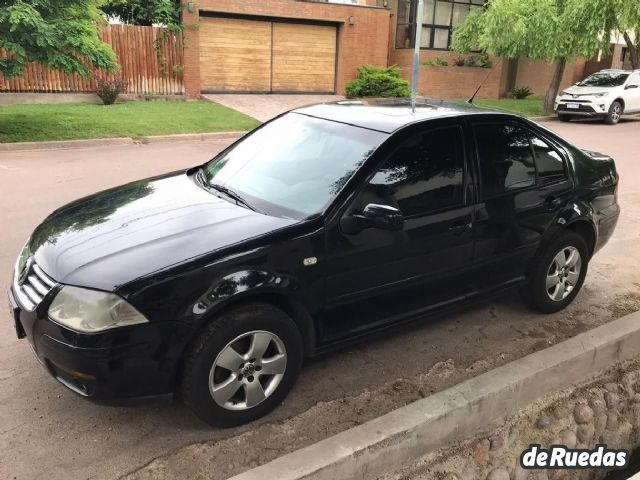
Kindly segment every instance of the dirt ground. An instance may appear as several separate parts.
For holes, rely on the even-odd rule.
[[[423,323],[306,363],[299,382],[283,405],[265,419],[243,427],[221,431],[202,424],[180,404],[168,406],[104,407],[84,401],[58,384],[40,367],[25,341],[16,340],[7,310],[0,311],[0,479],[112,479],[130,474],[128,478],[157,478],[162,472],[169,478],[224,478],[347,428],[499,365],[540,349],[629,312],[640,309],[640,251],[637,247],[640,234],[640,194],[638,156],[640,149],[640,122],[631,120],[612,127],[596,123],[546,124],[582,147],[611,154],[616,158],[621,177],[620,201],[623,211],[615,236],[593,260],[583,291],[567,311],[545,317],[531,312],[513,295]],[[132,180],[197,164],[225,146],[220,143],[187,142],[87,149],[0,153],[0,214],[3,222],[0,237],[0,276],[8,287],[14,260],[25,238],[44,216],[59,205],[92,192]]]

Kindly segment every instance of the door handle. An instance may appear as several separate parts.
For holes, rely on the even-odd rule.
[[[554,210],[560,205],[561,201],[560,199],[554,196],[548,196],[544,201],[543,206],[544,204],[545,209],[550,211]]]
[[[460,235],[469,230],[471,230],[472,226],[472,223],[463,223],[457,222],[455,223],[449,227],[449,231],[457,235]]]

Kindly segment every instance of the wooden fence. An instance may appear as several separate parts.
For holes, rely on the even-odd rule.
[[[95,70],[88,80],[78,75],[67,75],[59,71],[47,69],[37,63],[28,63],[22,76],[6,79],[0,74],[0,92],[95,92],[98,78],[117,79],[123,80],[125,93],[167,95],[184,93],[183,82],[183,35],[168,33],[163,28],[155,27],[122,25],[106,25],[101,28],[101,39],[112,47],[118,58],[120,68],[115,74],[108,74],[100,70]],[[0,55],[5,56],[3,51]]]

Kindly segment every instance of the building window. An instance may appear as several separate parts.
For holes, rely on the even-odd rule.
[[[424,17],[422,27],[421,48],[436,50],[449,50],[451,46],[451,35],[453,28],[464,22],[472,9],[482,8],[486,0],[424,0]],[[397,19],[396,48],[414,48],[418,0],[399,0]]]

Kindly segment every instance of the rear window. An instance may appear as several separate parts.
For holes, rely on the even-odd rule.
[[[545,141],[538,137],[532,135],[531,142],[535,155],[536,165],[538,173],[538,179],[540,183],[552,182],[565,179],[566,173],[564,161],[560,153]]]
[[[521,127],[509,124],[488,124],[474,126],[480,163],[482,192],[485,199],[519,189],[529,187],[535,184],[536,172],[528,131]]]

